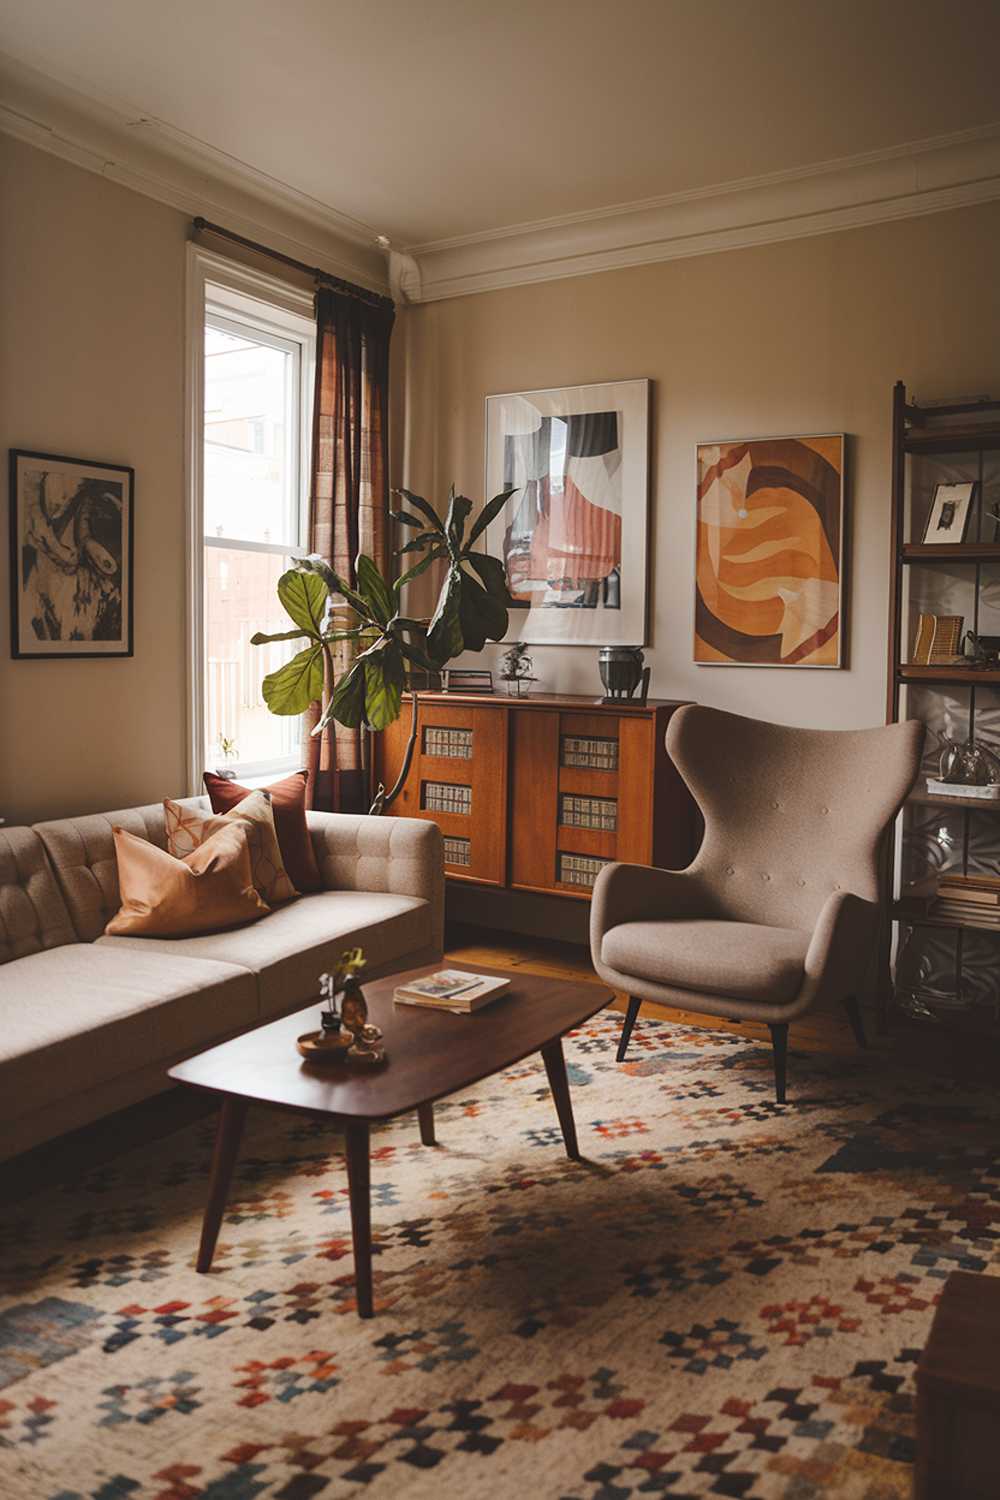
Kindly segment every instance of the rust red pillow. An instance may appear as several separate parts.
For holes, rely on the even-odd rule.
[[[318,891],[324,888],[306,822],[305,807],[308,771],[302,770],[266,788],[270,795],[279,847],[287,874],[298,892]],[[210,772],[204,772],[204,783],[215,814],[226,814],[253,790]]]

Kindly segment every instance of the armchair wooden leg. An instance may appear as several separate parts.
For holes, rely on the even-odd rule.
[[[857,996],[849,996],[844,998],[843,1003],[846,1012],[858,1047],[864,1049],[868,1046],[860,1005]]]
[[[640,1007],[640,998],[630,995],[628,1002],[627,1013],[624,1021],[616,1057],[617,1062],[622,1062],[625,1058],[627,1048]]]
[[[780,1105],[786,1102],[788,1023],[774,1023],[769,1025],[772,1040],[776,1096],[776,1100]]]

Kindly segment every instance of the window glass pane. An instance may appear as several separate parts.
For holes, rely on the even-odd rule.
[[[296,641],[254,646],[249,643],[255,631],[272,633],[288,629],[290,624],[275,595],[278,578],[290,565],[290,560],[280,554],[211,546],[204,548],[205,599],[205,713],[206,765],[212,769],[227,760],[246,766],[298,755],[301,719],[273,716],[265,705],[261,691],[262,678],[301,649],[304,643]],[[228,756],[223,754],[222,737],[234,744]]]
[[[296,481],[298,429],[297,394],[297,353],[255,339],[250,331],[223,328],[210,322],[205,329],[204,523],[206,536],[298,545],[298,512]]]

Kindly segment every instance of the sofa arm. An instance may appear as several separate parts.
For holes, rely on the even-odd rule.
[[[400,894],[425,899],[430,904],[428,945],[443,950],[444,908],[444,871],[442,835],[437,825],[429,820],[401,817],[342,814],[309,811],[306,818],[323,881],[327,888]]]
[[[612,863],[599,871],[592,893],[590,921],[590,934],[592,958],[595,965],[599,962],[603,937],[611,928],[630,921],[671,917],[683,918],[708,915],[709,906],[699,880],[688,871],[680,871],[623,863]]]

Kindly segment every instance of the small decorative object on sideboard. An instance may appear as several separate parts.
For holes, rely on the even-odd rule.
[[[644,654],[640,646],[604,646],[599,653],[599,666],[601,679],[605,689],[604,703],[633,700],[644,706],[647,700],[651,668],[643,666]],[[636,700],[635,693],[638,687],[640,691]]]
[[[321,1016],[321,1031],[305,1033],[297,1039],[298,1051],[308,1062],[321,1063],[345,1060],[363,1067],[377,1066],[387,1061],[380,1028],[368,1023],[368,1010],[359,977],[367,962],[361,947],[344,951],[333,973],[320,975],[319,985],[324,1007]]]
[[[527,654],[527,646],[525,642],[519,641],[514,643],[501,659],[500,679],[508,696],[517,697],[529,697],[531,686],[537,679],[532,673],[533,661]]]
[[[446,668],[441,670],[442,686],[444,692],[467,693],[489,695],[493,694],[493,683],[491,670]]]
[[[936,485],[934,496],[925,526],[922,540],[924,544],[961,544],[964,540],[976,488],[976,482],[944,483]]]

